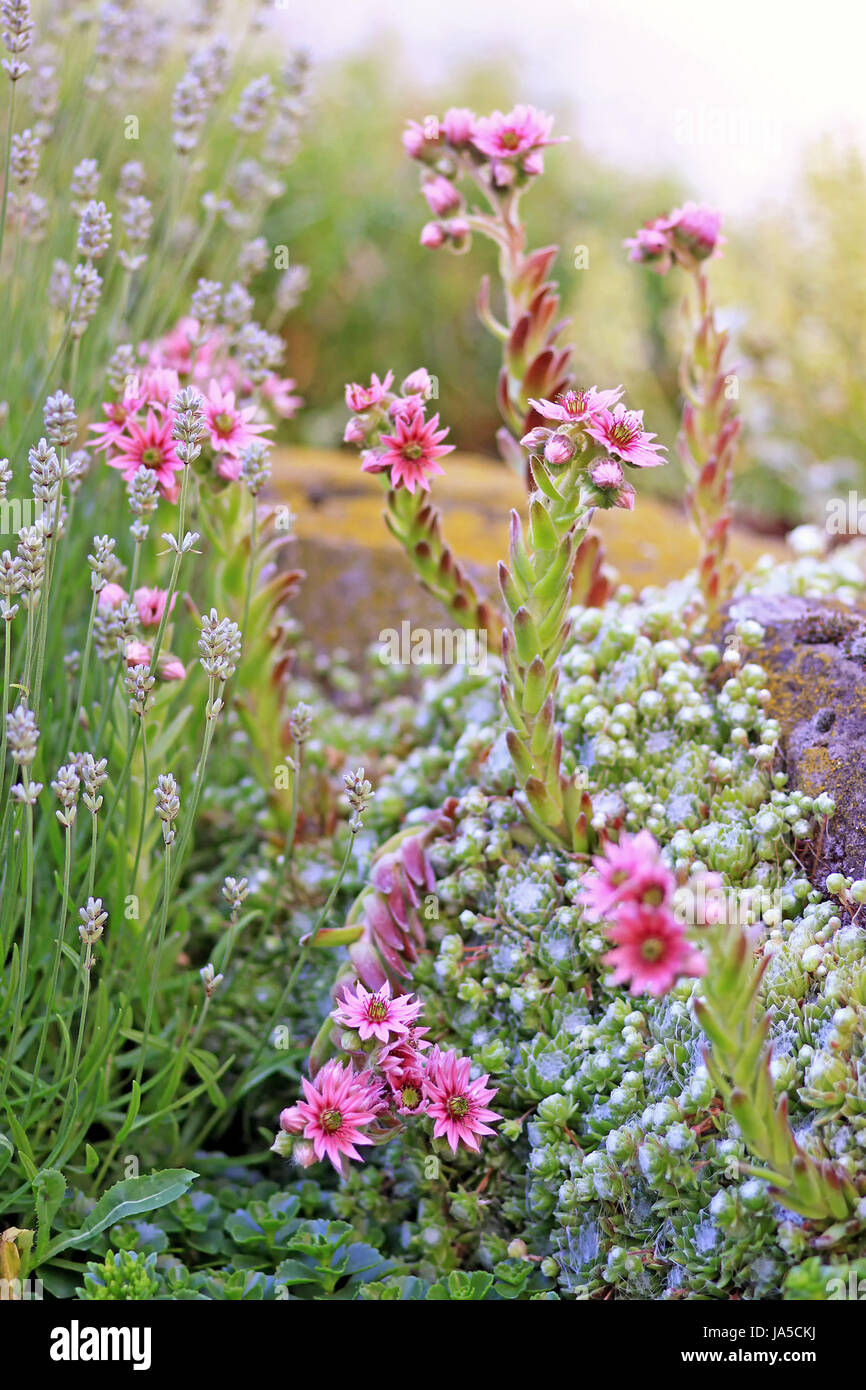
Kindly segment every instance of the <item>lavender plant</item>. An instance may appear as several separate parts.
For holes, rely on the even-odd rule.
[[[234,843],[189,887],[191,864],[207,829],[214,744],[229,763],[228,785],[238,766],[235,688],[249,680],[252,704],[273,685],[278,702],[290,656],[286,639],[272,643],[271,624],[287,625],[286,602],[299,575],[273,577],[273,525],[258,498],[270,474],[266,435],[302,403],[279,372],[283,343],[256,321],[256,280],[271,255],[257,231],[298,135],[303,65],[290,58],[281,74],[250,75],[255,35],[231,41],[198,26],[172,103],[165,99],[163,64],[139,62],[143,45],[154,55],[180,40],[148,6],[124,11],[119,31],[110,7],[81,13],[47,4],[34,25],[27,2],[3,5],[4,72],[10,84],[0,237],[6,344],[2,370],[2,517],[11,544],[2,553],[3,670],[0,769],[0,1021],[0,1122],[4,1210],[19,1217],[19,1252],[34,1269],[57,1253],[50,1229],[67,1183],[75,1178],[109,1215],[130,1200],[155,1209],[187,1190],[194,1173],[164,1168],[167,1153],[190,1153],[207,1116],[194,1113],[203,1096],[214,1113],[226,1108],[219,1081],[229,1067],[210,1050],[213,998],[226,976],[240,923],[235,907],[215,968],[195,960],[194,903],[238,870],[243,844]],[[60,81],[85,93],[75,119],[59,119]],[[137,1175],[141,1163],[160,1169],[148,1179]],[[263,749],[268,733],[249,718]]]

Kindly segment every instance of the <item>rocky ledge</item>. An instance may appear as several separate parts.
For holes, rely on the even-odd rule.
[[[828,873],[836,871],[862,879],[866,862],[866,797],[863,790],[866,767],[866,613],[831,600],[755,593],[731,601],[725,612],[724,637],[733,633],[734,625],[747,620],[758,621],[766,633],[760,648],[750,654],[767,670],[772,698],[771,710],[781,723],[787,770],[793,784],[812,797],[826,790],[837,805],[822,842],[816,846],[815,863],[805,864],[814,882],[823,888]]]

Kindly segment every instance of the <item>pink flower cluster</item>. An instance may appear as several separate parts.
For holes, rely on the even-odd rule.
[[[448,434],[448,428],[439,429],[439,413],[427,420],[425,408],[435,386],[427,370],[421,367],[403,381],[399,395],[391,391],[394,375],[390,370],[382,380],[374,373],[369,388],[353,383],[346,386],[345,402],[354,415],[345,429],[344,442],[355,444],[362,449],[362,470],[375,473],[388,472],[391,488],[405,487],[413,495],[416,487],[429,492],[429,478],[445,472],[437,460],[453,451],[454,446],[442,442]]]
[[[634,489],[624,479],[622,463],[639,468],[660,466],[666,461],[660,456],[665,450],[643,426],[643,412],[627,410],[621,402],[622,387],[599,391],[595,386],[582,390],[568,389],[553,400],[530,399],[530,405],[537,416],[552,422],[552,427],[537,425],[522,438],[522,445],[533,455],[541,454],[551,467],[563,467],[578,454],[588,450],[586,464],[588,476],[597,493],[596,503],[604,507],[616,506],[631,510],[634,505]]]
[[[137,611],[142,629],[158,628],[164,612],[168,595],[166,591],[157,588],[139,587],[133,592],[131,600]],[[114,581],[105,585],[98,595],[97,606],[100,613],[110,613],[129,601],[129,596],[123,586]],[[159,657],[157,675],[164,681],[183,680],[187,673],[182,661],[164,650]],[[150,665],[152,648],[145,641],[133,640],[126,643],[125,657],[128,667]],[[178,595],[173,595],[169,612],[173,611]]]
[[[470,1079],[470,1059],[431,1045],[417,1021],[422,1005],[412,994],[393,997],[388,982],[372,993],[359,983],[353,989],[347,986],[332,1018],[356,1037],[347,1040],[353,1052],[347,1061],[329,1060],[312,1080],[302,1078],[303,1099],[280,1113],[280,1130],[271,1148],[277,1153],[292,1156],[304,1167],[327,1158],[342,1175],[346,1159],[362,1159],[357,1147],[382,1142],[393,1135],[402,1123],[401,1117],[426,1116],[433,1122],[433,1138],[444,1138],[454,1154],[460,1144],[477,1153],[480,1137],[494,1133],[489,1124],[502,1117],[488,1106],[497,1091],[487,1085],[488,1075]]]
[[[617,843],[607,842],[602,853],[593,859],[593,869],[584,876],[584,901],[595,916],[613,922],[607,930],[616,947],[603,957],[604,963],[615,967],[610,983],[614,985],[630,982],[630,991],[634,996],[646,992],[658,996],[669,990],[680,976],[701,976],[705,969],[704,959],[692,946],[682,925],[670,908],[677,881],[662,861],[658,845],[650,832],[642,831],[632,838],[623,833]]]
[[[147,363],[152,367],[165,367],[174,369],[184,384],[196,385],[203,390],[215,377],[224,391],[234,390],[241,398],[252,396],[254,385],[232,355],[229,337],[218,327],[212,328],[202,340],[202,333],[198,320],[190,316],[182,317],[171,331],[150,348]],[[269,372],[259,388],[263,402],[268,404],[280,418],[291,419],[303,403],[302,398],[293,394],[296,383],[292,378],[280,378],[275,372]]]
[[[144,359],[138,372],[128,377],[120,398],[103,404],[104,421],[90,427],[97,440],[95,447],[105,453],[107,463],[129,481],[140,466],[150,469],[156,476],[162,496],[173,503],[179,495],[178,473],[183,469],[173,441],[172,400],[181,386],[194,385],[201,391],[206,433],[201,441],[208,453],[202,456],[220,478],[234,482],[240,475],[242,450],[273,426],[256,420],[258,409],[254,393],[278,415],[290,419],[302,402],[292,392],[295,382],[269,372],[256,388],[246,376],[231,342],[219,327],[201,333],[196,319],[184,318],[164,337],[143,352]]]
[[[463,173],[470,173],[485,190],[502,191],[522,186],[543,172],[543,149],[564,139],[552,137],[553,118],[529,105],[518,105],[506,115],[497,110],[487,117],[479,117],[466,108],[451,108],[442,120],[430,115],[421,123],[410,121],[402,139],[408,156],[431,168],[421,190],[436,221],[428,222],[421,232],[421,244],[434,250],[446,244],[459,251],[467,246],[472,224],[466,217],[465,200],[455,185]]]
[[[95,448],[105,452],[107,465],[120,471],[125,481],[130,481],[140,466],[155,472],[163,498],[173,502],[178,499],[179,485],[175,476],[184,467],[176,453],[170,403],[182,383],[175,368],[146,368],[140,377],[130,384],[119,401],[103,403],[106,421],[90,427],[99,438]],[[273,426],[254,422],[256,405],[237,405],[235,391],[223,388],[218,380],[211,378],[202,399],[206,430],[204,442],[213,451],[215,472],[224,479],[235,480],[240,476],[242,449]]]
[[[694,269],[699,262],[718,254],[724,239],[721,235],[721,215],[704,205],[688,202],[667,216],[655,219],[638,230],[635,237],[626,239],[624,244],[630,251],[629,260],[646,264],[663,276],[675,262],[688,269]]]

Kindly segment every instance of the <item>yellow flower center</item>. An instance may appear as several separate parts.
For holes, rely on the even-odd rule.
[[[654,962],[661,958],[664,952],[664,944],[659,938],[649,938],[641,944],[641,954],[643,958],[649,962]]]

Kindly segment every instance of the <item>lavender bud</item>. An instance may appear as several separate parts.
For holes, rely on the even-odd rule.
[[[215,974],[213,965],[210,963],[199,971],[206,997],[209,1000],[222,982],[224,978],[223,973]]]
[[[271,468],[269,450],[268,446],[262,440],[254,440],[242,451],[240,477],[253,497],[256,497],[269,480],[271,475]]]
[[[233,676],[240,658],[242,642],[240,630],[236,623],[226,618],[219,619],[216,609],[212,608],[209,614],[201,617],[201,637],[198,644],[200,654],[200,664],[207,675],[224,683]]]
[[[103,906],[103,899],[89,897],[86,906],[78,910],[80,919],[79,934],[82,943],[88,946],[95,944],[102,936],[105,923],[108,919],[108,915]]]
[[[230,326],[238,328],[250,318],[253,308],[253,300],[245,288],[239,282],[234,282],[224,296],[222,310],[224,319]]]
[[[72,318],[71,325],[71,333],[74,338],[82,337],[98,306],[103,280],[88,261],[75,266],[72,277],[73,282],[69,298],[69,307]]]
[[[92,200],[84,207],[80,219],[77,242],[78,253],[89,260],[98,260],[103,256],[111,241],[112,218],[103,202]]]
[[[150,673],[150,665],[143,665],[127,669],[125,680],[130,709],[133,714],[142,719],[153,704],[151,693],[155,683],[154,677]]]
[[[353,835],[358,833],[362,828],[362,816],[369,800],[375,795],[370,782],[365,777],[365,771],[362,766],[356,770],[344,775],[345,793],[352,811],[349,823],[350,829]]]
[[[273,84],[266,74],[248,83],[241,94],[237,113],[232,118],[232,122],[242,134],[254,134],[262,128],[270,104],[274,96]]]
[[[80,216],[88,202],[94,199],[97,193],[100,175],[97,161],[92,158],[85,158],[75,166],[70,187],[70,191],[74,200],[72,209]]]
[[[203,278],[198,281],[197,287],[193,294],[191,302],[191,315],[198,321],[200,334],[205,327],[212,328],[218,316],[222,293],[222,283],[215,281],[211,281]]]
[[[41,149],[41,141],[29,128],[12,136],[10,152],[10,174],[12,182],[23,188],[34,180],[38,171]]]
[[[311,733],[313,712],[310,706],[300,701],[290,713],[289,723],[292,740],[297,745],[301,745],[308,741]]]
[[[27,709],[23,704],[19,704],[13,711],[6,716],[6,728],[9,751],[13,761],[18,766],[27,766],[32,763],[36,755],[40,734],[33,712]]]
[[[175,836],[174,823],[179,815],[180,803],[177,784],[173,775],[169,773],[159,775],[154,793],[156,800],[156,813],[162,822],[164,845],[169,846],[173,843]]]
[[[62,809],[55,813],[60,824],[68,829],[75,823],[77,809],[77,801],[80,785],[79,773],[73,764],[60,766],[55,779],[51,783],[51,788],[60,801]]]
[[[43,415],[47,435],[50,442],[59,447],[64,447],[73,442],[77,428],[77,418],[74,400],[64,392],[59,391],[46,399]]]
[[[2,66],[7,72],[12,82],[16,82],[29,71],[29,66],[18,57],[30,47],[33,26],[29,0],[3,0],[0,12],[5,27],[2,35],[4,43],[12,58],[2,60]]]

